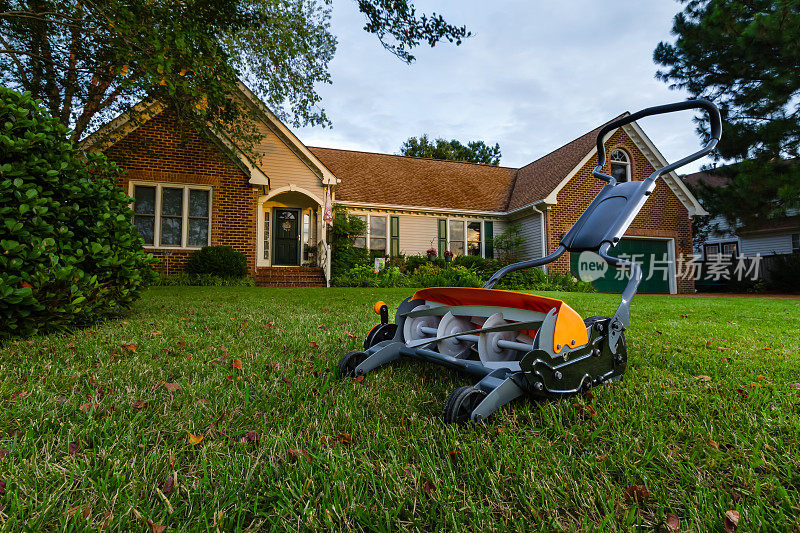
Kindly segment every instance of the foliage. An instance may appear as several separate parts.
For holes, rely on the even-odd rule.
[[[128,309],[138,296],[151,260],[142,250],[142,241],[131,221],[130,199],[115,182],[120,170],[102,155],[89,153],[84,159],[67,139],[67,129],[44,110],[31,96],[0,87],[0,254],[0,337],[32,334],[41,329],[61,329],[69,326],[86,324]]]
[[[420,138],[412,137],[403,143],[400,149],[400,153],[405,156],[470,162],[496,166],[500,164],[501,153],[499,145],[490,146],[481,141],[470,141],[465,145],[455,139],[448,141],[442,138],[431,141],[425,133]]]
[[[768,277],[768,289],[783,293],[800,293],[800,252],[796,252],[792,254],[782,254],[771,257],[770,269]]]
[[[237,93],[240,78],[282,119],[296,125],[330,123],[319,104],[318,85],[332,82],[328,68],[337,44],[330,28],[330,0],[110,0],[101,3],[72,0],[4,0],[0,5],[0,82],[28,91],[45,102],[52,115],[72,129],[75,141],[112,117],[131,110],[134,120],[143,120],[147,114],[132,105],[145,98],[170,104],[181,119],[202,126],[209,122],[228,125],[231,135],[242,141],[253,141],[261,135],[240,118],[256,112],[228,96]],[[414,60],[409,51],[424,41],[431,46],[444,40],[458,44],[470,34],[464,27],[451,26],[438,14],[418,16],[410,0],[358,0],[358,8],[366,18],[365,31],[376,35],[384,46],[406,63]]]
[[[456,257],[453,261],[453,266],[462,266],[478,274],[482,279],[487,280],[502,266],[497,260],[489,258],[484,258],[477,256],[466,255]]]
[[[354,247],[354,240],[360,235],[366,234],[366,223],[361,219],[340,208],[335,209],[333,224],[330,231],[331,241],[331,274],[332,278],[340,277],[347,273],[356,266],[369,265],[369,253],[365,248]]]
[[[519,261],[522,255],[523,247],[525,240],[522,235],[522,230],[521,225],[515,223],[507,226],[504,232],[492,238],[492,242],[496,255],[501,264],[509,264]]]
[[[339,287],[405,287],[408,283],[408,278],[401,273],[399,267],[388,267],[375,273],[374,268],[366,265],[360,265],[353,268],[347,272],[332,279],[332,285]]]
[[[738,221],[749,224],[785,214],[788,209],[800,207],[800,167],[790,161],[800,156],[800,51],[800,0],[732,0],[724,2],[708,0],[681,0],[687,7],[675,17],[672,31],[677,37],[673,44],[662,42],[655,49],[654,60],[665,69],[657,72],[658,78],[697,97],[709,98],[720,106],[723,114],[723,134],[716,157],[741,163],[714,169],[715,173],[731,178],[730,185],[714,188],[700,187],[705,207],[711,213],[724,216],[732,225]],[[700,121],[699,131],[707,138],[708,124],[705,118]]]
[[[186,272],[190,274],[199,275],[206,274],[229,278],[239,278],[247,276],[248,270],[246,257],[244,253],[235,251],[234,249],[228,246],[205,246],[200,249],[195,251],[190,255],[186,265]]]
[[[157,276],[155,281],[151,284],[154,286],[201,286],[220,287],[243,286],[254,286],[255,284],[253,279],[249,277],[237,277],[223,276],[212,274],[191,274],[187,272],[161,276]]]
[[[427,264],[419,267],[409,276],[409,286],[418,287],[435,287],[439,286],[446,287],[479,287],[483,284],[483,280],[475,273],[461,266],[444,267],[444,268],[431,264]]]

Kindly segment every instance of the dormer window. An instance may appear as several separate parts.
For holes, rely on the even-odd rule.
[[[630,170],[630,160],[627,153],[624,150],[616,149],[611,152],[610,161],[610,174],[619,182],[630,181],[631,177]]]

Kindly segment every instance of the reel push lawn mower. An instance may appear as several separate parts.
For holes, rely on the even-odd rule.
[[[458,388],[446,400],[443,415],[447,423],[485,420],[499,407],[524,394],[537,398],[554,398],[570,396],[606,382],[621,380],[627,361],[625,330],[629,323],[629,306],[642,278],[642,270],[637,263],[609,255],[654,190],[659,177],[707,154],[717,145],[721,135],[720,111],[711,102],[699,99],[648,108],[606,124],[597,136],[597,163],[592,176],[607,182],[552,253],[546,257],[515,263],[501,268],[480,288],[444,287],[422,289],[403,301],[397,309],[394,323],[389,323],[388,306],[381,301],[374,305],[382,321],[370,331],[364,342],[364,351],[351,351],[343,356],[336,369],[340,378],[361,376],[400,357],[411,357],[482,376],[477,385]],[[611,176],[600,173],[606,161],[605,136],[616,129],[643,117],[694,108],[706,110],[710,117],[711,137],[703,149],[685,158],[656,170],[644,181],[618,182]],[[551,298],[491,288],[508,272],[552,263],[566,252],[593,251],[611,266],[629,271],[629,280],[621,296],[621,303],[612,317],[594,316],[584,319],[564,302]]]

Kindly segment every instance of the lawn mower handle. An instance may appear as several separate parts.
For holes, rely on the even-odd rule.
[[[721,137],[722,128],[720,112],[716,105],[706,99],[694,99],[681,102],[656,106],[644,109],[606,124],[599,132],[597,138],[597,165],[593,171],[594,177],[613,184],[617,181],[612,177],[601,172],[606,162],[605,137],[611,131],[644,117],[691,109],[703,109],[708,113],[711,127],[711,137],[704,148],[680,160],[656,170],[648,179],[653,181],[662,175],[702,157],[714,149]]]

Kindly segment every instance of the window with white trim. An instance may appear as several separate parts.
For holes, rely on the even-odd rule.
[[[361,248],[367,248],[367,238],[368,228],[367,219],[367,215],[354,215],[358,218],[364,222],[365,232],[361,235],[354,238],[354,247]]]
[[[630,181],[630,159],[627,153],[621,149],[616,149],[611,152],[610,161],[610,174],[619,182]]]
[[[478,221],[469,221],[467,224],[467,254],[474,256],[482,256],[482,222]]]
[[[373,251],[387,253],[387,216],[372,216],[371,214],[370,218],[368,235],[369,239],[369,249]]]
[[[454,257],[464,255],[465,235],[464,224],[465,224],[463,220],[453,219],[448,220],[449,230],[449,250],[453,255]]]
[[[143,184],[137,183],[132,185],[134,223],[147,246],[178,248],[197,248],[210,245],[211,223],[211,187],[168,184]]]
[[[704,250],[705,260],[712,260],[720,255],[721,249],[720,244],[717,243],[713,244],[705,244]]]

